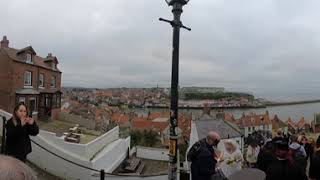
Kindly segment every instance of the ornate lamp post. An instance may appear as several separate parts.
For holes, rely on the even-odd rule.
[[[174,18],[172,21],[160,18],[159,20],[166,22],[171,24],[173,28],[173,43],[172,62],[172,66],[171,89],[171,93],[170,116],[170,143],[169,154],[170,158],[169,173],[169,180],[177,180],[177,146],[178,136],[176,130],[178,126],[178,91],[179,69],[179,46],[180,32],[180,28],[186,29],[190,31],[190,28],[184,26],[180,20],[180,17],[183,11],[181,8],[189,2],[189,0],[166,0],[167,4],[172,7],[172,11]]]

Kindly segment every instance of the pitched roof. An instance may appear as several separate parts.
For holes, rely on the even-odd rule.
[[[303,128],[304,127],[306,123],[305,122],[304,117],[303,117],[296,123],[296,127],[299,128]]]
[[[300,128],[298,129],[304,128],[304,127],[306,124],[304,117],[303,117],[298,121],[297,122],[293,121],[289,116],[289,118],[286,122],[287,125],[293,127],[295,129]]]
[[[277,130],[277,129],[281,128],[286,127],[286,123],[279,119],[277,115],[276,114],[272,120],[271,119],[272,123],[272,128]]]
[[[142,119],[135,119],[131,122],[133,123],[131,124],[133,129],[137,130],[150,129],[152,128],[152,123],[153,122]]]
[[[121,114],[115,113],[113,115],[112,113],[111,120],[113,121],[121,124],[129,122],[129,116]]]
[[[17,51],[17,55],[18,54],[22,53],[26,51],[31,51],[33,55],[36,55],[36,53],[34,49],[33,50],[32,46],[28,46],[24,48]]]
[[[31,46],[29,47],[24,48],[21,50],[19,50],[12,48],[1,48],[6,52],[10,59],[11,59],[18,62],[24,63],[24,61],[20,61],[22,60],[18,57],[18,52],[22,51],[23,49],[26,49],[31,47],[32,48]],[[58,68],[55,70],[52,69],[49,65],[44,62],[45,58],[43,58],[39,56],[34,55],[32,61],[33,59],[33,64],[30,65],[33,65],[41,67],[52,70],[52,71],[61,72]]]
[[[254,113],[250,113],[250,114],[243,116],[240,120],[240,125],[243,127],[258,126],[263,125],[267,125],[271,124],[270,117],[269,119],[269,115],[268,113],[264,114],[262,114],[258,115]]]
[[[156,121],[152,121],[145,119],[141,117],[137,117],[132,120],[132,128],[135,129],[140,129],[138,130],[146,129],[150,129],[154,130],[158,132],[162,132],[169,124],[169,121],[160,121],[162,122]]]
[[[150,114],[149,112],[148,119],[153,120],[157,118],[160,118],[169,117],[169,112],[151,112]]]
[[[213,131],[217,132],[220,135],[221,139],[225,139],[237,137],[241,137],[242,135],[240,131],[222,119],[217,119],[212,117],[208,119],[207,117],[203,117],[198,120],[194,121],[196,128],[198,133],[199,139],[205,138],[206,137],[208,132],[212,130]]]

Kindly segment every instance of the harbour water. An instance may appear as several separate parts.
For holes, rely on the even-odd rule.
[[[282,121],[284,121],[288,120],[289,116],[292,120],[298,120],[303,117],[305,118],[306,122],[311,122],[314,118],[314,114],[316,113],[320,113],[320,103],[310,103],[308,104],[289,105],[281,106],[274,106],[263,108],[259,108],[237,109],[224,109],[224,111],[233,114],[235,118],[240,118],[243,113],[249,114],[247,113],[253,112],[257,114],[266,113],[264,112],[268,111],[271,119],[276,113]],[[135,109],[136,112],[143,112],[141,111],[148,112],[152,112],[167,111],[166,109],[162,109],[152,108],[153,109],[148,109],[144,110],[140,109]],[[190,112],[195,113],[197,114],[202,112],[202,110],[200,109],[181,109],[180,112]]]

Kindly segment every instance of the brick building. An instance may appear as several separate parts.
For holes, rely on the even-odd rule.
[[[242,130],[245,138],[246,138],[252,133],[259,130],[266,132],[272,132],[272,121],[270,120],[269,113],[267,110],[265,114],[254,114],[256,113],[243,114],[239,121],[239,126]]]
[[[58,62],[57,58],[50,53],[44,58],[37,56],[35,50],[30,46],[21,49],[17,49],[9,47],[9,41],[5,35],[1,41],[0,52],[0,108],[11,113],[18,102],[24,102],[29,108],[29,114],[33,114],[34,117],[44,120],[51,118],[56,118],[60,110],[61,104],[61,72],[57,67]]]

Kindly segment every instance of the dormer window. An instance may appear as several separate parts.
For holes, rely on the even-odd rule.
[[[32,55],[28,53],[26,55],[26,62],[28,63],[32,63]]]
[[[52,65],[52,69],[54,69],[55,71],[56,67],[56,65],[53,61]]]

